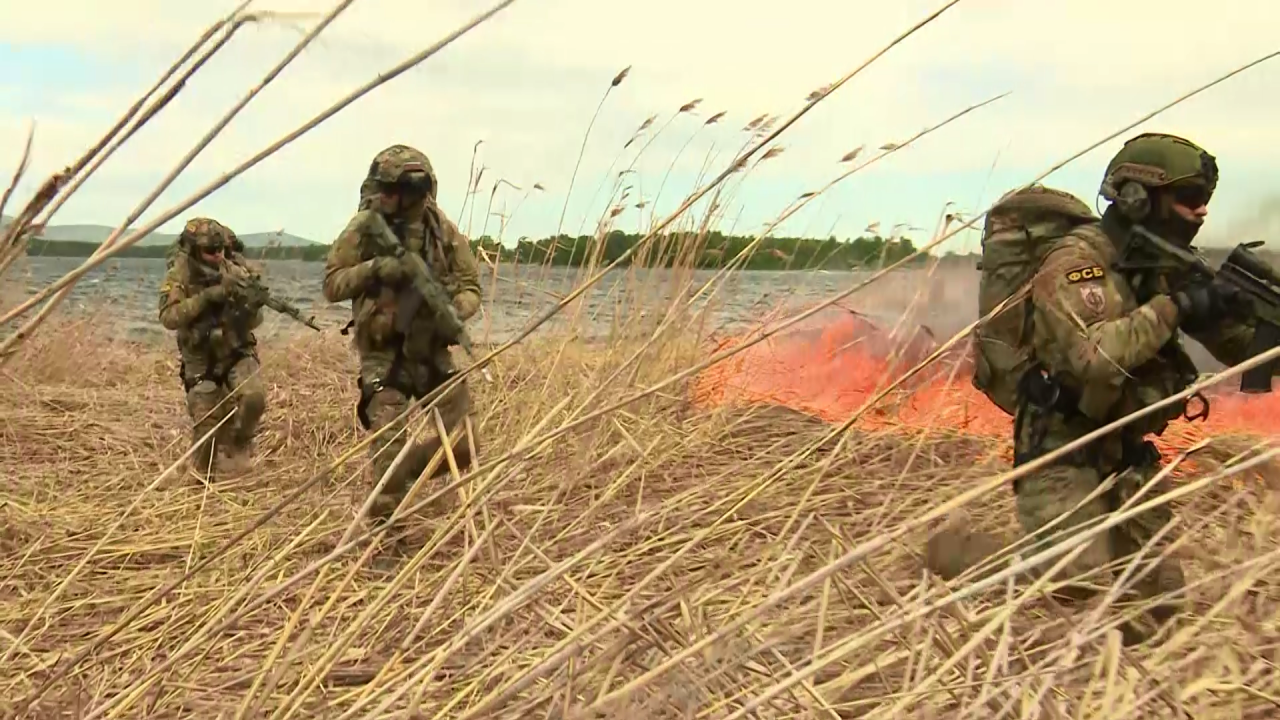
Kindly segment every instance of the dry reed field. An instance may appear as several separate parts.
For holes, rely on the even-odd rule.
[[[977,711],[1012,717],[1176,717],[1269,717],[1276,711],[1277,611],[1274,471],[1267,470],[1242,489],[1214,481],[1178,502],[1194,611],[1168,642],[1122,649],[1115,628],[1134,607],[1064,609],[1028,583],[946,584],[922,571],[925,514],[1005,468],[996,440],[902,427],[859,430],[828,439],[829,425],[785,408],[700,408],[680,385],[584,422],[582,418],[686,368],[701,354],[674,337],[655,344],[625,339],[595,348],[557,337],[521,345],[491,364],[491,381],[473,380],[481,467],[460,480],[452,503],[430,497],[447,486],[418,485],[413,514],[378,543],[354,516],[371,487],[363,451],[326,473],[360,438],[352,413],[354,357],[337,335],[300,336],[263,348],[270,405],[251,473],[207,486],[171,467],[185,452],[190,436],[172,351],[110,339],[88,318],[62,321],[31,341],[0,390],[3,413],[3,606],[6,717],[43,687],[35,717],[382,717],[394,710],[418,717],[961,717]],[[1011,493],[1000,487],[969,506],[973,524],[1012,538]],[[1216,471],[1250,444],[1217,437],[1198,455],[1201,473]],[[45,689],[69,657],[81,660]]]
[[[742,150],[623,258],[641,267],[659,243],[676,243],[675,299],[663,304],[634,275],[617,297],[621,313],[606,342],[588,343],[572,330],[538,331],[553,313],[581,322],[579,298],[606,270],[598,255],[583,269],[578,287],[513,338],[458,356],[473,397],[478,466],[463,469],[442,453],[449,480],[417,483],[388,531],[362,518],[374,482],[354,412],[356,355],[336,331],[276,336],[260,345],[268,403],[252,469],[240,477],[201,484],[182,467],[191,441],[173,348],[122,340],[105,317],[53,313],[71,283],[327,117],[322,115],[144,226],[125,232],[156,196],[143,201],[93,259],[31,297],[0,296],[0,705],[4,718],[716,718],[1280,718],[1279,468],[1271,435],[1218,430],[1169,442],[1170,493],[1140,497],[1108,523],[1163,502],[1175,506],[1179,539],[1170,549],[1186,566],[1188,609],[1171,630],[1138,645],[1122,645],[1120,627],[1145,609],[1121,591],[1149,566],[1149,555],[1114,569],[1121,581],[1087,604],[1066,607],[1051,597],[1052,583],[1025,575],[1033,559],[1063,564],[1106,525],[1091,527],[1031,559],[1016,536],[1011,489],[1005,436],[964,431],[939,408],[906,416],[885,411],[920,399],[925,377],[942,398],[959,398],[968,380],[961,358],[970,327],[903,356],[887,347],[880,366],[858,365],[856,401],[829,417],[778,404],[733,402],[707,385],[732,381],[732,361],[839,301],[875,303],[876,281],[901,282],[900,261],[760,333],[725,341],[693,300],[712,298],[743,258],[730,258],[718,279],[699,285],[688,270],[728,195],[778,149],[776,138],[862,69],[958,1],[952,0],[849,74],[811,94],[800,112],[748,123]],[[25,231],[43,225],[111,150],[162,107],[167,74],[99,144],[41,188],[0,241],[0,282],[24,251]],[[946,582],[925,570],[926,538],[944,524],[1004,539],[1007,550],[970,574]],[[834,184],[983,106],[982,102],[864,159],[851,152]],[[337,104],[329,114],[423,60],[512,2],[507,1]],[[241,25],[270,18],[238,15],[209,30],[170,74],[211,41],[211,54]],[[436,432],[430,396],[411,411],[409,432]],[[508,291],[501,263],[486,268],[486,300]],[[922,254],[960,231],[958,219],[946,214]],[[1280,354],[1273,351],[1205,381],[1205,388]],[[344,0],[299,43],[298,52],[352,2]],[[789,205],[761,238],[827,188]],[[650,120],[636,134],[663,131]]]

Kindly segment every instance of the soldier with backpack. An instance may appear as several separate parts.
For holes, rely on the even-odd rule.
[[[984,230],[979,316],[1004,306],[976,330],[974,385],[1014,418],[1014,465],[1027,463],[1132,412],[1182,391],[1195,381],[1198,371],[1180,343],[1180,331],[1196,339],[1215,357],[1228,365],[1245,361],[1253,329],[1248,303],[1226,285],[1153,271],[1133,262],[1136,225],[1187,249],[1204,221],[1219,175],[1214,157],[1193,143],[1171,135],[1150,133],[1131,138],[1108,164],[1099,194],[1110,203],[1100,218],[1074,196],[1038,185],[1008,194],[989,212]],[[1136,495],[1157,473],[1162,458],[1147,434],[1160,435],[1179,414],[1191,418],[1188,403],[1152,413],[1014,482],[1018,520],[1035,544],[1023,551],[1025,557],[1096,524]],[[1164,504],[1094,537],[1058,579],[1081,578],[1058,593],[1065,599],[1087,598],[1149,541],[1138,575],[1153,558],[1160,558],[1133,588],[1144,601],[1184,587],[1183,571],[1175,557],[1159,557],[1177,533],[1160,531],[1174,516]],[[1158,628],[1183,607],[1178,597],[1159,600],[1148,612]],[[1151,627],[1124,629],[1128,643],[1147,637]],[[1141,503],[1164,492],[1158,485],[1145,491]],[[931,539],[931,552],[944,545]]]

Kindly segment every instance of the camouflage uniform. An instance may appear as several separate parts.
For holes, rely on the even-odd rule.
[[[323,286],[325,297],[331,302],[351,301],[354,342],[360,361],[358,414],[365,429],[375,431],[393,422],[414,399],[423,397],[456,373],[447,342],[435,332],[431,316],[423,306],[402,334],[394,328],[402,292],[413,292],[406,282],[410,270],[407,260],[375,255],[357,215],[336,239],[328,256]],[[407,250],[420,254],[450,295],[459,318],[465,321],[479,311],[481,296],[478,266],[466,238],[436,204],[437,181],[427,156],[415,149],[397,144],[378,153],[361,188],[360,208],[380,211]],[[411,448],[371,510],[374,517],[389,518],[443,441],[432,433],[430,439]],[[375,482],[381,478],[408,439],[401,423],[377,438],[369,449]],[[437,404],[446,429],[452,432],[470,410],[469,392],[465,381],[454,386]],[[452,447],[460,467],[466,467],[471,459],[466,437]],[[448,474],[448,463],[440,463],[436,476]]]
[[[1207,152],[1177,137],[1148,134],[1132,139],[1110,163],[1100,194],[1112,203],[1090,231],[1070,234],[1047,254],[1031,282],[1032,323],[1030,341],[1044,373],[1030,374],[1015,419],[1015,463],[1023,463],[1071,442],[1101,426],[1183,390],[1195,381],[1197,370],[1180,343],[1178,330],[1185,331],[1225,364],[1245,361],[1253,329],[1247,314],[1234,311],[1227,292],[1214,284],[1187,287],[1182,278],[1146,277],[1118,266],[1135,222],[1187,247],[1199,226],[1178,218],[1170,203],[1177,196],[1193,209],[1207,204],[1217,181],[1216,164]],[[1018,519],[1026,532],[1036,534],[1061,514],[1068,514],[1040,537],[1099,521],[1124,503],[1159,471],[1160,454],[1144,437],[1149,433],[1160,435],[1171,421],[1188,410],[1178,404],[1149,414],[1054,464],[1020,479],[1015,486]],[[1138,551],[1173,515],[1167,505],[1148,511],[1095,538],[1064,573],[1064,578],[1093,570]],[[1178,561],[1168,557],[1135,586],[1140,596],[1149,597],[1183,587],[1184,577]],[[1182,601],[1171,601],[1153,609],[1151,616],[1161,624],[1181,609]],[[1177,535],[1170,531],[1144,555],[1144,561],[1156,557]],[[1112,472],[1118,475],[1112,490],[1084,502]],[[1143,502],[1165,491],[1154,486],[1137,502]],[[1107,579],[1094,576],[1086,582],[1103,586]],[[1089,594],[1079,586],[1071,594]]]
[[[266,405],[265,392],[258,373],[259,367],[254,332],[263,320],[261,308],[242,320],[244,308],[236,306],[239,296],[232,283],[212,283],[193,271],[192,263],[211,263],[202,253],[219,253],[218,263],[225,277],[245,269],[244,258],[235,249],[244,247],[230,230],[213,219],[196,218],[188,221],[170,257],[170,265],[159,293],[159,319],[165,328],[176,332],[181,361],[180,373],[193,426],[193,440],[199,439],[232,410],[232,403],[222,402],[231,395],[237,413],[214,435],[215,444],[226,451],[226,470],[240,469],[249,461],[253,438]],[[192,463],[202,475],[209,469],[215,447],[206,442],[192,455]]]

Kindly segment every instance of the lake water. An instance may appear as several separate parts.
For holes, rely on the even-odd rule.
[[[941,342],[976,319],[978,272],[970,267],[940,267],[930,274],[922,269],[895,270],[840,302],[843,306],[866,314],[887,330],[897,323],[926,325]],[[866,280],[872,272],[740,271],[720,278],[710,300],[705,297],[694,301],[695,308],[710,307],[710,328],[722,333],[748,326],[779,306],[805,305],[823,300]],[[58,312],[110,311],[119,327],[130,339],[168,341],[168,334],[158,323],[156,294],[164,272],[163,259],[111,259],[79,280]],[[482,312],[469,323],[475,342],[503,342],[546,312],[586,277],[580,269],[503,265],[496,274],[487,268],[483,277],[485,295]],[[578,330],[587,339],[605,338],[616,324],[643,311],[657,317],[678,293],[686,300],[717,274],[712,269],[687,272],[640,268],[613,270],[583,294]],[[325,328],[340,328],[349,318],[349,304],[329,304],[322,296],[323,263],[282,260],[264,262],[264,278],[275,294],[296,304]],[[28,296],[82,264],[79,258],[28,257],[18,262],[0,281],[0,305],[11,308],[16,296]],[[311,331],[268,309],[260,335],[264,339],[281,332]],[[1188,340],[1189,350],[1203,371],[1222,368],[1198,345]],[[572,306],[542,326],[538,332],[567,325]]]
[[[586,278],[578,269],[507,265],[485,273],[483,280],[485,295],[483,312],[471,321],[473,338],[478,341],[503,341],[543,314]],[[725,329],[748,324],[781,304],[800,304],[823,300],[867,278],[867,272],[777,272],[747,271],[726,275],[710,300],[711,325]],[[166,337],[157,319],[157,291],[165,270],[163,259],[127,259],[110,260],[78,280],[59,312],[110,309],[130,338]],[[686,299],[716,275],[712,269],[681,273],[663,269],[619,269],[610,272],[583,295],[579,329],[587,337],[604,337],[615,323],[638,312],[661,313],[692,275],[692,286],[681,294]],[[265,262],[264,278],[275,294],[296,304],[323,326],[340,327],[349,318],[349,304],[329,304],[322,296],[323,263],[282,260]],[[972,320],[977,274],[952,272],[923,287],[929,296],[915,302],[928,305],[921,318],[937,332],[953,332]],[[883,323],[893,323],[904,313],[928,279],[919,271],[894,272],[841,303],[874,316]],[[16,294],[27,297],[77,267],[82,259],[30,257],[12,269],[3,280],[5,306],[12,306]],[[263,336],[302,327],[268,309]],[[543,327],[564,325],[572,308],[567,308]],[[707,298],[694,301],[695,307],[706,307]]]

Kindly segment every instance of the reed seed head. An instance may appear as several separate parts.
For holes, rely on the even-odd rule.
[[[679,109],[677,114],[681,114],[694,111],[702,102],[703,98],[698,98],[682,105]]]

